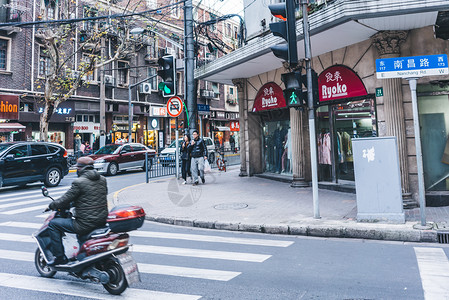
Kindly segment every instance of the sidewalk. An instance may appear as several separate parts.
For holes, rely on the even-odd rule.
[[[421,230],[413,229],[413,225],[419,223],[420,217],[419,209],[406,210],[406,224],[362,223],[356,222],[356,195],[326,190],[319,190],[320,213],[321,219],[313,219],[312,188],[291,188],[289,184],[256,177],[239,177],[239,166],[229,168],[226,173],[215,170],[206,175],[206,183],[194,187],[190,184],[182,185],[182,180],[177,180],[173,177],[152,180],[149,184],[142,183],[128,187],[109,196],[110,205],[126,204],[141,205],[146,211],[148,220],[178,225],[217,229],[285,234],[327,237],[337,237],[420,242],[437,242],[436,223],[433,230]],[[436,222],[443,228],[449,217],[449,207],[444,207],[426,208],[427,222]]]

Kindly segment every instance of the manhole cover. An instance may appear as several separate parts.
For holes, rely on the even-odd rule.
[[[224,204],[219,204],[214,206],[215,209],[220,210],[236,210],[243,209],[248,207],[248,205],[244,203],[228,203]]]

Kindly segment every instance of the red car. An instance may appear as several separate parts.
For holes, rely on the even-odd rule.
[[[88,156],[95,160],[94,167],[98,172],[112,176],[116,175],[119,171],[136,169],[140,168],[146,170],[147,166],[149,170],[151,170],[156,152],[155,150],[150,149],[144,145],[137,143],[130,143],[126,144],[110,144],[101,148],[93,155]],[[148,152],[148,162],[145,164],[145,153]]]

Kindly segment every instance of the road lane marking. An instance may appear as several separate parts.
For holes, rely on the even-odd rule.
[[[130,232],[129,234],[134,237],[158,238],[167,239],[174,239],[194,241],[222,243],[239,244],[260,246],[283,247],[287,247],[295,243],[290,241],[276,240],[269,240],[249,238],[242,238],[226,237],[207,235],[184,234],[163,232],[147,231],[140,230],[138,231]],[[19,222],[11,221],[0,223],[0,226],[16,227],[23,228],[39,229],[42,225],[38,223]],[[40,215],[36,217],[47,217],[48,213],[44,216]]]
[[[449,262],[447,257],[442,248],[436,248],[414,247],[420,273],[424,293],[424,297],[426,300],[449,299]]]
[[[11,197],[11,195],[21,195],[36,194],[36,195],[38,194],[42,196],[42,193],[40,189],[34,189],[36,190],[28,191],[19,191],[8,193],[10,194],[1,195],[1,191],[0,194],[0,199],[5,199],[3,198]],[[64,189],[68,190],[71,187],[69,186],[60,186],[62,187],[48,188],[48,190],[50,194],[50,196],[53,191],[56,191]]]
[[[25,199],[30,199],[37,198],[46,199],[46,201],[51,201],[51,199],[47,198],[45,198],[40,192],[39,194],[27,196],[15,197],[8,197],[10,198],[0,200],[0,203],[10,202],[13,201]],[[59,196],[65,193],[67,191],[60,191],[51,194],[52,197]]]
[[[185,234],[173,233],[162,232],[144,231],[140,230],[140,231],[131,232],[130,235],[136,237],[160,238],[165,239],[174,239],[196,241],[206,242],[225,243],[236,244],[253,245],[260,246],[283,247],[287,247],[295,243],[290,241],[274,240],[270,240],[247,238],[242,238],[226,237],[206,235]]]
[[[228,281],[236,277],[242,273],[240,272],[225,271],[209,269],[192,268],[173,266],[152,264],[138,263],[138,266],[140,273],[181,277],[201,279],[209,280],[222,281]],[[28,252],[5,250],[0,250],[0,259],[5,259],[19,261],[30,262],[34,262],[34,253]]]
[[[138,245],[134,244],[132,250],[135,252],[139,252],[153,254],[157,254],[179,256],[201,258],[213,259],[230,260],[236,261],[257,262],[263,262],[272,256],[271,255],[255,254],[251,253],[233,252],[210,250],[194,249],[190,248],[172,247],[155,246],[147,245]]]
[[[270,255],[249,253],[237,252],[233,252],[210,250],[195,249],[189,248],[155,246],[134,244],[132,248],[134,252],[179,256],[201,258],[239,261],[254,262],[263,262],[272,256]],[[0,240],[33,243],[35,242],[31,236],[25,235],[5,233],[0,233]]]
[[[78,297],[109,300],[110,299],[137,299],[172,300],[196,300],[201,298],[201,296],[193,295],[169,293],[142,289],[135,289],[129,288],[120,296],[109,295],[100,284],[93,284],[85,282],[63,280],[51,278],[52,279],[34,276],[20,275],[5,273],[0,273],[0,286],[19,289],[66,295]]]
[[[28,207],[20,209],[13,210],[2,212],[0,212],[0,214],[13,215],[21,213],[33,211],[38,210],[43,210],[48,207],[48,203],[47,205],[43,205],[37,206]]]
[[[24,205],[33,204],[41,202],[49,202],[48,199],[37,199],[35,200],[31,200],[15,202],[4,204],[0,204],[0,209],[9,208],[11,207]]]

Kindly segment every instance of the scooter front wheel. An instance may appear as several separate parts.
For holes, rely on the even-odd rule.
[[[39,248],[38,248],[35,253],[35,266],[37,270],[42,277],[50,278],[54,276],[56,273],[56,271],[52,270],[47,264]]]
[[[123,269],[119,263],[114,259],[110,259],[104,263],[103,267],[103,271],[107,272],[110,278],[110,280],[107,284],[103,284],[104,288],[111,294],[115,295],[119,295],[125,291],[128,285],[125,276]]]

